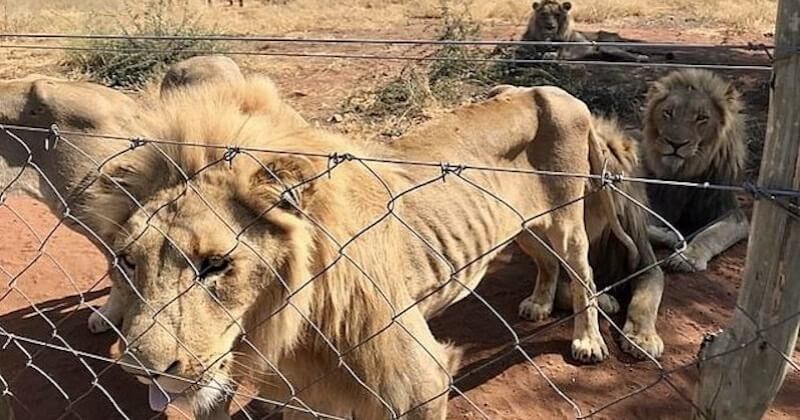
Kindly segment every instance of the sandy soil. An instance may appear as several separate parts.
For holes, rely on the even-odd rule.
[[[698,369],[692,364],[704,334],[723,328],[730,317],[742,276],[746,245],[742,242],[713,262],[705,274],[669,275],[658,327],[667,346],[661,366],[671,374],[664,376],[653,363],[636,361],[621,352],[607,322],[602,326],[612,354],[608,361],[595,366],[577,366],[568,357],[571,324],[553,321],[538,325],[518,319],[516,314],[518,302],[531,291],[535,265],[513,248],[508,251],[512,261],[486,279],[477,291],[511,326],[513,333],[480,301],[468,297],[431,322],[436,335],[466,348],[458,385],[467,397],[452,395],[449,419],[482,418],[481,413],[497,419],[537,419],[574,418],[576,410],[566,399],[572,400],[584,415],[596,412],[595,419],[683,419],[690,415],[692,388]],[[90,305],[100,305],[107,294],[106,263],[99,251],[80,235],[63,226],[42,204],[27,198],[10,197],[0,211],[0,328],[19,336],[60,346],[63,350],[46,350],[32,342],[0,343],[0,370],[10,383],[18,418],[29,419],[72,418],[91,420],[117,418],[146,419],[159,416],[148,409],[146,389],[121,370],[94,356],[106,357],[114,340],[113,334],[91,335],[85,327]],[[323,125],[355,89],[378,83],[395,73],[400,63],[384,63],[242,58],[243,67],[272,75],[294,106]],[[682,27],[636,27],[627,28],[623,34],[630,38],[705,42],[718,38],[719,33],[702,33]],[[789,372],[784,387],[765,418],[772,419],[800,419],[800,372]],[[487,38],[511,38],[522,31],[519,26],[484,27]],[[400,39],[404,34],[347,30],[347,36],[392,36]],[[535,367],[513,347],[513,335],[526,339],[519,347],[532,357]],[[431,36],[425,24],[408,30],[421,37]],[[30,63],[36,53],[23,53],[17,57]],[[2,77],[21,76],[17,67],[12,74],[0,68]],[[336,28],[328,28],[326,35],[336,35]],[[728,41],[752,40],[752,35]],[[560,396],[544,377],[564,394]]]

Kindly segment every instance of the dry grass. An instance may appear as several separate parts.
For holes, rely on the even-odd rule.
[[[435,19],[440,17],[442,0],[353,0],[345,2],[327,2],[320,0],[296,0],[276,2],[251,1],[244,9],[216,4],[211,8],[207,7],[204,0],[174,0],[174,10],[188,8],[205,20],[233,33],[261,33],[278,34],[314,32],[336,32],[372,30],[406,25],[413,19]],[[626,18],[633,18],[644,21],[657,21],[669,18],[694,19],[700,24],[733,31],[768,31],[775,22],[776,0],[573,0],[576,21],[586,23],[613,23]],[[0,16],[4,30],[29,31],[47,27],[49,31],[79,32],[87,29],[87,21],[91,21],[93,28],[113,30],[113,15],[126,3],[147,3],[124,0],[0,0]],[[450,2],[468,4],[475,18],[482,21],[493,21],[507,24],[524,25],[530,12],[530,2],[521,0],[467,0]]]
[[[220,33],[315,37],[433,38],[443,25],[442,0],[352,0],[344,2],[324,2],[320,0],[248,0],[244,8],[226,6],[226,2],[216,2],[209,8],[203,0],[173,0],[170,11],[176,18],[189,12],[201,27],[213,28]],[[773,30],[776,0],[572,0],[577,23],[616,30],[622,27],[645,25],[660,30],[658,39],[671,40],[663,35],[691,31],[709,42],[721,41],[721,35],[740,32],[745,38],[757,40],[761,33]],[[337,60],[238,56],[237,60],[245,70],[270,74],[287,93],[296,95],[296,106],[308,115],[324,120],[340,110],[341,103],[359,89],[371,89],[397,79],[403,63],[384,61]],[[119,21],[124,10],[132,6],[142,8],[156,0],[0,0],[0,28],[6,32],[119,33]],[[484,29],[479,36],[486,39],[511,37],[521,33],[529,17],[531,0],[445,0],[456,8],[468,5],[471,15]],[[0,49],[0,78],[20,77],[35,72],[54,76],[63,75],[65,54],[57,51],[16,50]],[[408,51],[401,49],[372,49],[368,52],[418,55],[431,53],[430,49],[415,48]],[[333,47],[284,46],[282,49],[324,51]],[[260,44],[237,44],[230,49],[260,49]],[[367,52],[354,45],[348,52]],[[424,93],[412,91],[414,97]]]
[[[595,0],[582,5],[577,5],[574,12],[574,16],[578,22],[592,23],[601,23],[615,20],[621,18],[639,18],[643,20],[662,20],[667,18],[682,19],[691,19],[701,24],[710,26],[715,29],[723,29],[734,32],[761,31],[771,30],[774,24],[777,7],[775,0],[753,0],[749,1],[733,0],[674,0],[652,1],[622,0]]]

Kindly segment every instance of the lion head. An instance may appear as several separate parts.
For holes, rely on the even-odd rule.
[[[646,167],[656,176],[677,179],[705,178],[717,181],[732,181],[738,177],[744,162],[744,122],[741,113],[743,106],[738,92],[733,86],[710,71],[693,69],[672,72],[654,83],[647,94],[644,122],[644,139],[643,146]]]
[[[129,295],[121,329],[126,346],[123,358],[125,369],[150,385],[151,405],[166,406],[166,397],[190,396],[201,411],[219,399],[233,379],[234,349],[258,349],[263,360],[276,360],[293,348],[302,333],[301,323],[310,314],[311,290],[301,284],[310,278],[310,255],[314,247],[312,216],[320,214],[317,186],[325,182],[305,182],[326,171],[328,160],[276,153],[245,152],[226,147],[231,144],[297,151],[332,149],[331,140],[293,117],[297,115],[279,100],[270,82],[258,80],[213,84],[204,84],[174,92],[143,117],[147,138],[167,139],[188,144],[145,144],[106,164],[100,187],[93,191],[89,205],[103,215],[98,223],[116,255],[114,282]]]
[[[534,12],[529,22],[526,39],[533,40],[566,40],[572,27],[572,18],[569,12],[572,8],[572,4],[568,2],[561,3],[555,0],[545,0],[542,2],[534,2],[532,6]]]

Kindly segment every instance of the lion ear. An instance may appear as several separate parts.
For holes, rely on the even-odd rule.
[[[538,10],[539,6],[540,8],[540,3],[538,2],[533,2],[532,7],[533,10]]]
[[[736,88],[733,83],[728,83],[725,93],[725,100],[730,104],[738,103],[740,99],[740,93]]]
[[[564,11],[570,11],[572,7],[572,6],[571,2],[565,2],[561,4]]]
[[[136,150],[131,156],[119,158],[102,167],[96,178],[87,178],[88,185],[85,189],[79,188],[75,191],[82,191],[77,199],[77,212],[83,213],[79,217],[105,241],[111,242],[118,233],[120,225],[124,224],[137,208],[161,188],[176,181],[173,172],[164,161],[152,158],[147,152],[140,154]]]
[[[655,81],[650,84],[646,96],[646,102],[653,101],[660,97],[665,95],[667,93],[667,89],[660,81]]]
[[[312,200],[314,192],[314,181],[325,173],[324,163],[318,159],[314,159],[304,156],[281,156],[259,164],[249,177],[246,190],[240,191],[240,195],[258,214],[275,206],[293,213],[299,213],[307,209],[309,204]]]

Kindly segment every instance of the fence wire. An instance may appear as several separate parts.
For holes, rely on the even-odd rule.
[[[624,41],[578,41],[471,40],[431,39],[318,38],[306,38],[242,35],[183,35],[18,33],[17,33],[0,33],[0,49],[13,50],[50,50],[74,52],[96,52],[126,54],[147,53],[155,54],[172,52],[174,42],[210,42],[227,45],[260,43],[266,46],[257,48],[224,48],[226,55],[322,59],[368,60],[411,62],[463,62],[479,64],[513,64],[517,65],[554,64],[577,66],[634,67],[675,69],[688,68],[762,72],[771,71],[771,67],[753,59],[753,64],[654,62],[636,62],[596,59],[589,60],[534,57],[461,56],[455,57],[419,54],[409,52],[418,47],[451,47],[484,49],[488,47],[499,49],[541,47],[572,48],[587,47],[644,48],[671,53],[681,50],[712,51],[722,52],[743,51],[764,53],[772,61],[773,45],[757,42],[716,44]],[[407,52],[395,53],[385,50],[367,54],[359,52],[336,50],[347,46],[372,47],[408,47]],[[220,49],[204,48],[180,48],[183,54],[203,55],[220,53]],[[271,45],[313,48],[325,46],[326,51],[292,50],[266,50]],[[126,43],[115,45],[93,45],[75,44],[81,41],[113,41]],[[58,44],[34,44],[35,41],[66,41]],[[163,43],[163,47],[157,47],[150,44],[140,45],[141,41]],[[23,40],[30,43],[19,43]]]
[[[679,182],[609,173],[585,174],[359,155],[350,150],[322,153],[187,141],[61,130],[54,126],[0,125],[0,147],[24,148],[25,161],[0,188],[0,205],[36,243],[22,268],[9,268],[0,260],[0,277],[6,278],[0,304],[17,299],[24,307],[26,324],[43,323],[46,329],[13,328],[0,321],[0,354],[16,361],[10,371],[0,372],[0,394],[11,401],[18,418],[42,418],[43,413],[58,414],[58,418],[99,418],[90,409],[100,401],[111,410],[100,418],[160,418],[158,413],[142,417],[144,398],[117,383],[120,367],[151,379],[162,399],[172,399],[174,387],[166,390],[159,381],[168,379],[193,391],[204,390],[225,397],[241,419],[275,418],[280,413],[291,418],[350,419],[355,411],[319,412],[321,402],[313,398],[315,388],[346,378],[356,386],[364,399],[382,411],[380,418],[413,418],[445,397],[464,401],[470,417],[493,418],[494,408],[482,403],[470,385],[498,365],[519,362],[529,366],[534,377],[577,418],[592,418],[621,403],[638,398],[657,386],[667,387],[687,407],[704,417],[680,375],[704,362],[764,342],[797,372],[796,361],[767,340],[765,333],[799,317],[800,312],[758,331],[751,341],[728,352],[690,360],[668,367],[629,338],[615,315],[606,312],[596,300],[626,286],[684,251],[689,240],[657,213],[619,187],[626,182],[745,193],[757,200],[773,202],[797,220],[800,191],[763,188],[751,184],[723,185],[706,182]],[[658,260],[596,288],[579,274],[531,225],[538,220],[607,191],[663,223],[678,239],[678,246]],[[491,260],[523,235],[544,247],[589,295],[591,303],[566,315],[555,312],[548,321],[531,330],[518,323],[467,280],[486,271]],[[655,371],[654,379],[622,389],[603,389],[604,400],[590,403],[570,395],[570,385],[555,379],[534,348],[546,335],[594,310],[607,326],[606,343],[613,349],[617,337],[644,355],[644,361],[633,368]],[[222,258],[245,252],[262,267],[264,274],[275,278],[284,302],[254,320],[231,311],[204,277],[208,269],[173,231],[180,221],[164,224],[163,217],[187,199],[196,199],[225,233],[235,239],[220,254]],[[470,258],[459,259],[432,233],[423,229],[403,204],[435,189],[445,202],[450,195],[467,194],[478,202],[512,213],[517,227],[512,233],[475,249]],[[430,301],[448,293],[469,299],[506,337],[497,350],[457,372],[451,372],[436,348],[406,321],[431,305]],[[318,325],[302,302],[309,290],[343,267],[352,267],[359,277],[352,280],[392,313],[386,321],[346,347],[339,346],[326,325]],[[352,356],[389,337],[408,339],[403,354],[421,352],[448,380],[443,387],[402,410],[356,366],[352,366]],[[376,276],[376,261],[362,261],[353,251],[359,241],[367,241],[391,224],[410,237],[409,242],[425,251],[430,265],[438,267],[436,285],[404,302],[396,300]],[[298,199],[302,190],[339,177],[344,168],[364,174],[385,197],[385,209],[344,238],[304,209]],[[253,243],[258,219],[288,209],[311,223],[322,246],[333,255],[298,284],[287,278],[285,268]],[[260,167],[279,187],[281,200],[262,210],[250,224],[227,217],[217,198],[206,195],[201,178],[226,167],[231,171],[246,162]],[[194,275],[188,285],[170,292],[172,297],[155,305],[137,283],[125,260],[127,252],[155,234]],[[313,378],[296,378],[281,365],[282,359],[260,347],[259,329],[283,316],[298,316],[308,335],[333,362],[334,369],[320,369]],[[172,313],[199,293],[208,298],[237,335],[235,347],[207,361],[174,332]],[[107,182],[129,199],[132,207],[143,214],[143,225],[123,243],[107,244],[74,207],[96,182]],[[157,204],[139,202],[130,187],[104,172],[111,164],[147,150],[180,178],[174,196],[161,198]],[[525,212],[486,178],[505,177],[520,185],[542,179],[581,179],[595,183],[597,188],[540,212]],[[39,137],[46,154],[68,147],[90,163],[95,176],[75,190],[64,192],[38,164],[24,137]],[[59,232],[69,227],[95,243],[108,262],[109,269],[88,281],[80,279],[51,252]],[[128,334],[103,310],[92,305],[112,278],[131,292],[135,303],[147,306],[148,325],[136,334]],[[136,354],[151,331],[164,331],[200,370],[193,379],[154,368]],[[57,223],[41,235],[30,217],[8,197],[31,171],[43,180],[39,185],[54,199]],[[197,37],[204,40],[316,43],[322,44],[515,45],[519,42],[326,39],[293,39],[262,37]],[[26,274],[43,264],[52,264],[70,298],[59,302],[42,302],[33,285],[26,284]],[[265,163],[267,156],[317,160],[321,169],[296,182]],[[432,57],[241,50],[225,53],[311,57],[424,60]],[[188,173],[169,151],[175,148],[214,150],[220,156],[193,173]],[[37,375],[52,400],[40,407],[16,389],[29,375]],[[608,62],[621,65],[770,70],[770,66]],[[120,144],[119,151],[101,160],[80,146],[78,139]],[[89,315],[105,320],[109,329],[104,335],[88,339],[81,332]],[[39,34],[0,34],[0,38],[94,39],[99,36]],[[222,363],[234,363],[242,373],[225,380],[208,376]],[[412,180],[403,185],[385,178],[388,171],[408,171]],[[0,48],[75,49],[69,46],[3,44]],[[179,417],[194,418],[184,400],[171,404]],[[409,364],[407,372],[397,372],[397,380],[423,381],[429,378],[402,378],[417,371]],[[118,341],[120,350],[109,356],[108,343]],[[540,63],[554,60],[497,60],[517,63]],[[749,44],[726,48],[767,49]],[[699,44],[680,47],[715,48],[720,46]],[[636,47],[672,45],[633,43]],[[605,64],[592,60],[572,64]],[[139,52],[143,49],[113,50],[117,52]],[[252,390],[259,385],[272,393]],[[339,197],[357,203],[359,197]],[[169,41],[185,37],[158,37]],[[378,242],[373,246],[400,246]]]
[[[190,387],[216,387],[226,395],[268,404],[273,408],[267,415],[251,413],[249,406],[240,405],[238,410],[244,418],[266,418],[282,410],[296,410],[317,418],[350,418],[341,414],[317,412],[303,400],[304,392],[344,370],[387,410],[387,418],[403,418],[416,408],[399,413],[348,364],[346,356],[395,327],[399,327],[433,358],[443,371],[448,370],[401,321],[404,315],[424,304],[425,300],[449,287],[460,288],[496,319],[509,336],[507,347],[479,365],[450,378],[448,387],[418,405],[423,406],[451,393],[463,400],[482,418],[492,417],[458,385],[503,359],[516,355],[529,364],[553,392],[573,410],[576,418],[587,418],[643,393],[660,384],[665,384],[686,403],[693,406],[692,399],[671,376],[696,364],[697,360],[680,367],[668,369],[650,355],[646,359],[660,373],[655,380],[612,398],[597,406],[583,406],[551,379],[525,346],[547,331],[572,320],[586,310],[597,310],[613,332],[641,351],[648,354],[628,338],[613,316],[593,305],[558,319],[526,336],[521,336],[507,319],[486,299],[464,282],[461,274],[493,257],[520,234],[527,234],[546,246],[546,241],[529,228],[531,221],[589,197],[583,196],[542,213],[530,215],[517,211],[510,202],[474,179],[474,175],[492,173],[528,177],[579,177],[603,182],[603,187],[631,202],[654,217],[661,217],[614,185],[621,182],[666,183],[671,181],[629,177],[607,173],[596,175],[462,165],[353,155],[346,151],[330,154],[211,145],[166,139],[129,138],[58,130],[54,127],[2,126],[5,143],[27,147],[17,133],[24,131],[40,135],[42,143],[56,143],[58,148],[74,148],[91,159],[90,153],[81,150],[69,135],[82,135],[97,141],[124,142],[130,146],[102,162],[94,161],[99,175],[106,165],[137,150],[151,148],[181,174],[182,191],[155,208],[147,217],[146,227],[130,240],[130,246],[152,229],[169,242],[196,275],[191,285],[157,308],[152,309],[152,325],[138,336],[127,337],[114,325],[111,330],[125,345],[122,355],[112,358],[78,349],[61,331],[68,320],[89,312],[105,317],[104,313],[91,306],[87,295],[95,293],[116,270],[142,302],[146,302],[110,244],[104,248],[112,267],[84,291],[47,248],[55,232],[67,223],[85,224],[70,212],[70,202],[48,182],[63,208],[57,224],[45,235],[39,235],[23,213],[4,200],[1,206],[13,214],[38,241],[36,254],[23,269],[14,274],[1,266],[8,287],[0,302],[13,293],[20,295],[36,317],[49,326],[50,336],[39,338],[27,336],[0,326],[0,336],[4,337],[4,349],[15,348],[23,354],[25,369],[3,379],[4,394],[9,396],[22,411],[35,418],[36,408],[26,406],[14,392],[14,383],[30,370],[43,378],[65,402],[63,418],[71,416],[82,418],[78,409],[82,400],[96,392],[104,396],[121,418],[132,418],[117,402],[119,396],[103,384],[104,377],[116,367],[126,366],[160,378],[168,377],[185,382]],[[346,165],[358,166],[375,178],[388,194],[386,212],[345,240],[338,239],[308,213],[303,215],[313,222],[336,252],[338,256],[294,290],[267,256],[258,255],[258,249],[245,238],[251,225],[237,230],[234,222],[226,220],[195,184],[197,177],[222,165],[231,165],[234,159],[250,159],[258,164],[265,153],[325,160],[325,169],[299,184],[284,185],[286,196],[312,182],[337,176],[337,168]],[[338,361],[335,371],[325,372],[305,387],[296,388],[280,369],[276,360],[270,360],[251,340],[241,318],[231,314],[202,280],[202,270],[165,228],[154,221],[160,213],[190,194],[196,195],[236,238],[236,243],[223,255],[229,255],[241,247],[251,251],[280,281],[288,294],[285,304],[249,329],[256,328],[284,311],[294,311],[305,318],[313,334],[318,335]],[[123,359],[151,327],[169,330],[158,317],[196,288],[203,289],[241,331],[239,343],[260,358],[259,362],[273,370],[270,375],[291,390],[285,399],[271,399],[243,390],[240,383],[210,384],[153,370],[137,360],[133,363]],[[519,231],[481,251],[476,258],[460,263],[454,261],[406,220],[396,207],[400,201],[432,186],[455,185],[458,181],[465,188],[515,213],[519,220]],[[374,293],[392,307],[392,320],[350,348],[339,348],[291,299],[335,268],[337,264],[353,264],[374,289]],[[380,283],[370,276],[371,269],[347,254],[349,245],[391,220],[397,221],[438,260],[448,267],[437,287],[403,307],[397,307],[381,289]],[[66,315],[48,315],[53,309],[41,308],[19,283],[27,271],[42,259],[53,261],[78,299]],[[63,353],[77,360],[90,378],[85,391],[79,394],[60,385],[57,374],[42,366],[53,351]],[[192,174],[185,174],[181,167],[162,147],[225,149],[222,157]],[[428,179],[396,192],[373,165],[423,168],[431,175]],[[799,191],[758,189],[750,185],[735,186],[675,182],[676,186],[695,188],[733,190],[753,193],[756,198],[778,201],[800,198]],[[672,254],[597,291],[583,283],[594,299],[628,282],[682,251],[677,248]],[[46,180],[47,176],[37,166],[29,149],[28,159],[22,169],[35,171]],[[569,264],[550,248],[563,267],[575,274]],[[216,362],[197,360],[204,369],[210,369]],[[13,186],[13,182],[3,187],[3,198]],[[279,182],[283,182],[278,174],[263,166]],[[301,214],[304,210],[290,199],[290,203]],[[178,337],[172,335],[182,348],[189,349]],[[133,199],[123,185],[115,185]],[[781,354],[795,368],[790,355]],[[146,212],[145,206],[137,202],[136,207]],[[681,233],[672,227],[678,238]]]

